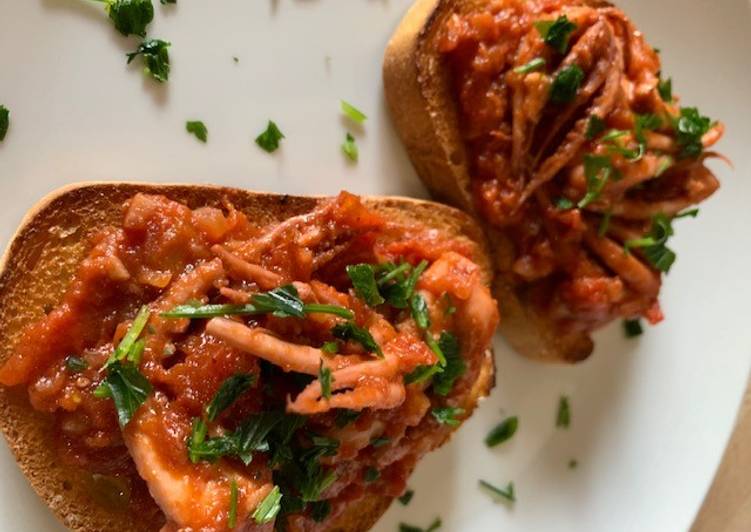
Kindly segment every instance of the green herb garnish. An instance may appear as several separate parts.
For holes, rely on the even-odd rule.
[[[153,5],[151,0],[94,0],[104,4],[109,17],[113,22],[116,29],[124,36],[133,35],[137,35],[143,37],[146,35],[146,28],[153,19],[154,13]]]
[[[415,292],[410,299],[410,303],[412,315],[418,327],[419,328],[424,330],[430,327],[431,323],[427,304],[423,296]]]
[[[335,424],[337,428],[342,428],[348,425],[358,419],[362,412],[344,409],[337,412],[335,420]]]
[[[150,316],[150,311],[147,305],[143,305],[139,310],[128,330],[106,362],[103,368],[106,368],[117,361],[127,360],[135,363],[143,350],[144,344],[138,340],[147,324]]]
[[[4,106],[0,104],[0,143],[5,139],[10,123],[10,113],[8,109]]]
[[[324,399],[330,399],[332,394],[331,388],[332,378],[332,373],[330,368],[324,366],[322,359],[319,368],[319,380],[321,388],[321,394]]]
[[[279,486],[274,486],[267,496],[261,502],[252,514],[251,517],[257,524],[265,524],[274,520],[281,508],[282,495]]]
[[[69,355],[65,360],[65,365],[67,369],[73,373],[79,373],[85,371],[90,365],[83,359],[74,355]]]
[[[666,244],[669,238],[675,234],[672,225],[672,221],[666,214],[659,213],[652,218],[652,225],[649,234],[642,238],[627,240],[624,244],[624,248],[627,252],[632,249],[641,248],[646,258],[657,270],[668,273],[672,265],[675,261],[677,255]],[[674,219],[686,217],[696,217],[698,214],[698,209],[694,209],[677,214]]]
[[[526,74],[531,72],[536,71],[544,67],[546,63],[545,59],[539,57],[531,60],[527,63],[523,65],[516,67],[513,71],[518,74]]]
[[[503,498],[511,502],[515,502],[516,500],[515,491],[513,482],[509,482],[506,488],[504,489],[499,488],[488,482],[483,480],[479,481],[480,486],[486,489],[496,496]]]
[[[233,478],[230,485],[230,505],[228,521],[228,526],[230,529],[234,529],[236,525],[237,519],[238,497],[238,488],[236,480]]]
[[[191,134],[192,134],[199,140],[206,144],[207,140],[208,131],[205,125],[202,121],[186,121],[186,131]]]
[[[608,210],[603,216],[600,222],[598,229],[598,236],[601,237],[605,236],[609,228],[612,215],[612,211]]]
[[[702,137],[708,132],[711,126],[711,121],[708,117],[701,115],[697,108],[680,108],[680,117],[674,121],[674,127],[677,135],[676,139],[678,143],[682,148],[681,157],[697,157],[702,153],[703,149]]]
[[[578,461],[575,459],[571,459],[568,463],[568,468],[571,469],[575,469],[578,465]]]
[[[268,412],[248,417],[235,431],[225,435],[212,438],[206,438],[207,429],[205,421],[198,419],[194,420],[193,431],[187,442],[188,455],[193,464],[201,461],[214,462],[224,456],[236,456],[247,465],[252,461],[252,453],[257,452],[267,452],[270,448],[268,440],[269,434],[282,420],[283,415],[273,412]]]
[[[341,100],[340,103],[341,107],[341,111],[349,118],[358,124],[362,124],[367,118],[367,116],[354,106],[343,100]]]
[[[457,418],[465,413],[464,409],[456,407],[438,407],[432,409],[431,413],[438,423],[455,427],[461,424],[461,420]]]
[[[117,412],[119,425],[122,429],[129,423],[135,412],[145,401],[152,390],[152,386],[134,364],[118,360],[108,365],[107,376],[95,390],[94,395],[99,398],[112,398]]]
[[[331,331],[332,335],[337,338],[344,341],[353,341],[359,343],[367,352],[374,353],[379,357],[384,357],[380,347],[369,331],[358,326],[352,321],[338,324],[333,327]]]
[[[643,329],[641,323],[639,319],[631,319],[623,321],[623,325],[624,333],[627,338],[633,338],[639,336],[643,334]]]
[[[374,448],[378,448],[387,445],[391,442],[391,439],[387,437],[380,437],[372,440],[371,439],[370,445]]]
[[[606,124],[604,120],[600,117],[596,115],[591,115],[589,119],[585,135],[588,140],[592,140],[603,132],[604,132],[606,128]]]
[[[170,71],[170,62],[168,48],[172,45],[169,42],[158,39],[148,39],[143,41],[135,51],[127,54],[128,59],[127,63],[130,64],[136,57],[141,56],[144,64],[144,73],[159,82],[165,82],[168,80]]]
[[[573,201],[568,198],[564,197],[560,197],[556,199],[555,204],[556,208],[560,210],[568,210],[572,209],[575,205]]]
[[[601,192],[613,173],[612,163],[608,157],[586,154],[584,157],[584,167],[587,184],[587,191],[584,197],[577,204],[578,208],[583,208],[587,206],[598,198]]]
[[[311,509],[310,513],[311,517],[316,523],[320,523],[326,520],[326,518],[330,515],[331,511],[331,506],[330,501],[318,501],[310,503],[310,507]]]
[[[571,416],[569,400],[567,396],[561,396],[559,400],[558,408],[556,418],[556,427],[561,428],[569,428],[571,420]]]
[[[672,87],[672,78],[665,79],[667,80],[660,79],[657,88],[661,99],[666,102],[670,104],[673,100]]]
[[[399,528],[399,532],[433,532],[441,527],[442,523],[440,518],[436,518],[429,527],[425,529],[408,524],[400,523]]]
[[[205,410],[208,421],[215,421],[221,413],[228,408],[244,393],[252,386],[255,381],[255,376],[251,374],[235,374],[227,379],[223,382],[210,403],[207,406]]]
[[[406,506],[410,503],[414,496],[414,491],[410,489],[405,492],[402,496],[398,497],[398,501],[404,506]]]
[[[550,99],[554,104],[563,104],[572,102],[576,98],[576,94],[584,78],[584,72],[578,65],[574,64],[562,68],[555,78],[551,86]]]
[[[485,438],[485,445],[491,448],[499,445],[511,439],[518,429],[518,416],[513,416],[507,418],[491,430]]]
[[[565,54],[567,52],[571,35],[576,30],[577,25],[569,20],[566,15],[562,15],[554,21],[539,21],[534,24],[546,44],[561,54]]]
[[[466,372],[466,364],[461,355],[461,349],[457,337],[449,332],[443,331],[438,341],[438,344],[446,362],[442,372],[436,374],[433,380],[432,388],[435,393],[439,395],[446,396],[452,389],[456,380]]]
[[[382,304],[385,302],[379,291],[375,278],[376,268],[369,264],[358,264],[346,266],[346,271],[351,281],[356,294],[360,298],[372,307]]]
[[[365,471],[363,477],[366,482],[371,483],[379,479],[380,477],[380,472],[376,469],[372,467],[368,467]]]
[[[342,151],[349,160],[353,162],[357,162],[359,158],[359,150],[355,139],[351,133],[347,132],[345,139],[341,147]]]
[[[334,341],[327,341],[321,346],[321,350],[325,353],[331,354],[335,354],[339,352],[339,346],[338,342]]]
[[[257,145],[269,153],[272,153],[278,149],[281,141],[285,136],[273,121],[269,120],[265,131],[260,134],[255,140]]]

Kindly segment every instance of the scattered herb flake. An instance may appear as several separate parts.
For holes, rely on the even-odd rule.
[[[584,78],[584,72],[578,65],[574,64],[562,68],[556,76],[551,86],[550,99],[554,104],[563,104],[572,102],[576,98],[576,94]]]
[[[673,99],[672,86],[672,78],[664,79],[660,79],[657,88],[660,96],[662,100],[668,103],[672,103]]]
[[[144,73],[161,83],[168,81],[170,70],[170,62],[168,50],[172,43],[158,39],[147,39],[142,42],[135,51],[127,54],[128,59],[127,63],[130,64],[136,57],[141,56],[144,64]]]
[[[323,361],[321,359],[319,369],[319,380],[321,388],[321,394],[324,399],[330,399],[332,395],[331,387],[332,381],[332,373],[330,369],[324,365]]]
[[[639,336],[643,334],[643,329],[641,323],[639,319],[629,319],[623,321],[624,334],[628,338],[633,338]]]
[[[273,153],[279,148],[280,142],[285,136],[273,121],[269,120],[265,131],[260,134],[255,140],[256,144],[268,153]]]
[[[515,502],[516,500],[515,491],[513,482],[509,482],[506,488],[504,489],[499,488],[488,482],[483,480],[479,481],[480,486],[486,489],[496,496],[503,498],[511,502]]]
[[[325,353],[331,354],[335,354],[339,352],[339,346],[338,342],[334,341],[327,341],[321,346],[321,350]]]
[[[525,74],[539,70],[545,66],[546,62],[544,58],[539,57],[531,60],[527,63],[523,65],[516,67],[513,71],[518,74]]]
[[[124,36],[135,35],[142,37],[146,36],[146,28],[153,19],[154,13],[153,5],[151,0],[94,0],[105,4],[105,8],[116,29]]]
[[[341,99],[340,103],[341,107],[341,111],[349,118],[355,122],[359,124],[363,124],[368,117],[358,109],[349,103]]]
[[[282,495],[279,486],[274,486],[267,496],[261,502],[252,514],[251,516],[257,524],[265,524],[274,520],[281,508]]]
[[[446,361],[443,371],[435,375],[432,386],[435,393],[442,396],[446,396],[452,389],[456,380],[466,372],[466,364],[461,355],[461,350],[459,342],[456,336],[449,332],[443,331],[438,341],[438,345]]]
[[[500,423],[489,432],[485,439],[485,445],[491,448],[495,447],[511,439],[517,430],[519,421],[517,416],[512,416],[507,418]]]
[[[680,118],[675,120],[674,126],[677,136],[676,138],[678,143],[682,148],[681,157],[697,157],[702,153],[703,149],[702,137],[708,132],[711,126],[711,121],[708,117],[701,115],[697,108],[692,107],[690,108],[680,108]]]
[[[404,523],[400,523],[399,528],[399,532],[433,532],[441,527],[442,523],[440,518],[436,518],[429,527],[425,529]]]
[[[371,439],[370,445],[375,448],[378,448],[387,445],[391,442],[391,439],[387,437],[380,437],[372,440]]]
[[[351,133],[347,132],[345,139],[341,147],[343,152],[351,162],[357,162],[359,158],[359,150],[355,139]]]
[[[569,428],[571,421],[571,416],[569,400],[567,396],[561,396],[559,400],[558,408],[556,418],[556,427],[561,428]]]
[[[207,405],[205,410],[208,421],[215,421],[222,412],[228,408],[244,393],[252,386],[255,381],[255,376],[247,373],[238,373],[227,378],[220,386],[210,403]]]
[[[554,21],[539,21],[534,24],[546,44],[561,54],[565,54],[567,52],[571,35],[576,30],[577,25],[569,20],[566,15],[562,15]]]
[[[398,501],[404,506],[410,505],[409,504],[413,498],[415,492],[409,488],[402,496],[398,497]]]
[[[575,205],[573,201],[568,198],[564,197],[559,197],[555,202],[556,208],[560,210],[568,210],[572,209]]]
[[[439,424],[443,424],[455,427],[460,425],[461,420],[457,418],[465,413],[464,409],[456,407],[436,407],[431,410],[432,416],[437,420]]]
[[[117,411],[119,424],[122,429],[130,422],[135,412],[143,403],[151,392],[152,387],[148,380],[140,373],[136,366],[131,363],[118,360],[108,366],[107,375],[94,393],[99,398],[110,397],[113,401]]]
[[[10,123],[10,110],[3,105],[0,105],[0,143],[5,139]]]
[[[585,135],[588,140],[591,140],[595,138],[605,131],[606,127],[606,123],[602,118],[597,115],[591,115],[589,119]]]
[[[338,324],[333,327],[331,331],[332,335],[337,338],[344,341],[353,341],[358,343],[367,351],[373,353],[382,358],[383,354],[380,347],[369,331],[358,326],[352,321]]]
[[[578,461],[575,459],[571,459],[568,463],[568,468],[570,469],[574,469],[578,467]]]
[[[346,271],[351,281],[356,294],[361,299],[366,302],[369,306],[374,307],[385,302],[379,291],[375,276],[375,268],[369,264],[355,264],[346,267]]]
[[[605,156],[586,154],[584,157],[584,167],[587,186],[587,191],[584,197],[576,204],[580,208],[584,208],[597,199],[605,185],[611,177],[613,171],[612,164],[609,158]]]
[[[369,483],[374,482],[380,478],[380,472],[373,467],[368,467],[365,471],[363,475],[364,480]]]
[[[205,125],[202,121],[186,121],[186,131],[191,134],[192,134],[199,140],[206,144],[207,140],[208,131]]]
[[[74,355],[69,355],[65,360],[65,365],[67,369],[73,373],[79,373],[85,371],[90,365],[83,359]]]

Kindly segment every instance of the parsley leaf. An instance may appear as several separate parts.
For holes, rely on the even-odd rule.
[[[571,416],[569,400],[567,396],[561,396],[559,400],[558,408],[556,418],[556,427],[561,428],[569,428],[571,421]]]
[[[10,112],[4,105],[0,105],[0,143],[5,139],[10,123]]]
[[[330,368],[324,366],[322,359],[319,368],[319,379],[321,387],[321,394],[324,399],[330,399],[332,394],[331,389],[332,377],[332,373]]]
[[[592,140],[603,132],[604,132],[606,128],[606,124],[604,120],[600,117],[596,115],[591,115],[589,119],[585,135],[588,140]]]
[[[159,82],[165,82],[168,80],[170,71],[170,62],[168,49],[171,45],[171,43],[158,39],[149,39],[143,41],[135,51],[127,54],[128,59],[127,63],[130,64],[139,54],[142,58],[144,63],[144,73]]]
[[[146,28],[153,19],[154,13],[153,5],[151,0],[94,0],[104,3],[110,19],[112,20],[116,29],[124,36],[135,35],[142,37],[146,36]]]
[[[665,79],[667,80],[660,79],[657,87],[659,95],[664,102],[670,103],[673,101],[672,86],[672,78]]]
[[[643,333],[643,329],[641,323],[639,319],[631,319],[629,320],[624,320],[623,323],[624,333],[627,338],[631,338],[639,336]]]
[[[488,482],[483,480],[479,481],[480,486],[488,490],[493,494],[497,496],[505,499],[511,502],[515,502],[516,500],[515,491],[513,482],[509,482],[506,488],[504,489],[499,488]]]
[[[368,467],[363,474],[363,478],[366,482],[370,483],[374,482],[380,478],[380,472],[373,467]]]
[[[427,304],[423,296],[415,292],[410,299],[410,303],[412,315],[418,327],[419,328],[424,330],[430,327],[431,323]]]
[[[396,308],[407,308],[411,297],[414,292],[415,287],[420,276],[427,267],[427,261],[423,260],[414,268],[408,263],[404,263],[398,266],[391,263],[380,265],[381,275],[377,280],[380,291],[383,296],[390,305]]]
[[[99,386],[94,392],[95,396],[101,398],[108,397],[113,399],[118,416],[118,423],[122,429],[130,422],[135,412],[145,401],[152,390],[151,384],[139,371],[134,364],[117,360],[108,367],[108,374]]]
[[[571,102],[576,98],[576,94],[584,78],[584,72],[578,65],[574,64],[562,68],[555,78],[551,86],[550,99],[554,104],[562,104]]]
[[[277,317],[283,318],[288,317],[296,317],[301,318],[305,316],[304,303],[299,297],[299,294],[296,288],[290,284],[272,290],[264,293],[255,294],[250,300],[259,312],[270,313]]]
[[[398,501],[404,506],[406,506],[410,503],[414,496],[414,491],[410,489],[405,492],[402,496],[398,497]]]
[[[491,448],[499,445],[512,438],[518,428],[518,416],[513,416],[507,418],[491,430],[485,438],[485,445]]]
[[[649,234],[642,238],[627,240],[624,244],[624,248],[627,252],[631,249],[638,248],[642,248],[645,256],[656,269],[665,273],[669,273],[669,271],[676,258],[676,254],[666,245],[667,241],[674,233],[672,222],[668,216],[662,213],[659,213],[652,218],[652,225]],[[694,209],[678,214],[673,218],[677,219],[689,216],[694,217],[698,214],[698,209]]]
[[[199,140],[206,144],[207,140],[208,131],[205,125],[202,121],[186,121],[186,129],[188,133],[192,134]]]
[[[535,71],[539,70],[545,66],[546,62],[544,58],[539,57],[531,60],[527,63],[523,65],[516,67],[513,71],[518,74],[526,74]]]
[[[696,157],[702,153],[703,149],[702,138],[709,130],[711,126],[711,121],[708,117],[701,115],[697,108],[693,107],[691,108],[680,108],[680,118],[675,120],[674,125],[677,135],[676,139],[678,143],[682,148],[681,157]]]
[[[342,145],[342,150],[349,160],[353,162],[357,162],[359,158],[359,151],[356,142],[355,138],[348,132],[346,134],[345,140]]]
[[[331,354],[335,354],[339,352],[339,346],[337,342],[335,341],[327,341],[322,345],[320,349],[325,353]]]
[[[265,524],[274,520],[281,508],[282,495],[279,487],[275,486],[257,507],[250,517],[258,524]]]
[[[79,373],[85,371],[90,365],[83,359],[73,355],[69,355],[65,360],[65,365],[67,369],[73,373]]]
[[[228,526],[230,529],[234,529],[236,525],[237,518],[238,498],[238,488],[236,480],[233,478],[231,482],[230,489],[230,507],[228,519]]]
[[[382,304],[385,302],[379,291],[375,278],[375,268],[369,264],[357,264],[347,266],[346,271],[352,282],[356,295],[372,307]]]
[[[273,121],[269,120],[265,131],[260,134],[255,140],[257,145],[269,153],[272,153],[278,149],[281,141],[285,136]]]
[[[554,21],[539,21],[534,24],[546,44],[561,54],[565,54],[567,52],[571,35],[576,29],[577,25],[569,20],[566,15],[562,15]]]
[[[369,331],[358,326],[352,321],[338,324],[333,327],[331,331],[332,335],[337,338],[344,341],[354,341],[358,343],[367,351],[372,353],[376,353],[378,357],[384,357],[381,349]]]
[[[266,413],[254,415],[245,420],[235,431],[225,435],[206,439],[207,429],[206,423],[200,419],[194,420],[193,431],[187,442],[188,455],[193,464],[201,461],[214,462],[222,456],[235,456],[239,458],[247,465],[252,461],[252,452],[269,452],[270,446],[268,439],[270,433],[282,420],[283,416],[275,412],[266,412]]]
[[[399,532],[433,532],[441,527],[442,523],[440,518],[436,518],[429,527],[425,529],[408,524],[400,523],[399,528]]]
[[[368,117],[358,109],[349,103],[341,99],[340,103],[341,107],[341,111],[350,119],[358,124],[362,124]]]
[[[449,332],[443,331],[438,341],[439,347],[445,358],[446,362],[442,372],[435,375],[432,386],[435,393],[442,396],[446,396],[452,389],[456,380],[466,372],[466,364],[461,355],[460,345],[456,336]]]
[[[143,348],[143,344],[138,345],[138,339],[146,326],[150,316],[150,311],[147,305],[143,305],[139,310],[128,330],[106,362],[103,368],[106,368],[115,362],[126,359],[132,362],[136,362],[139,357],[139,353]]]
[[[230,406],[244,393],[252,386],[255,381],[255,376],[251,374],[242,374],[238,373],[226,379],[222,384],[209,404],[207,405],[205,410],[208,421],[215,421],[219,415]]]
[[[612,164],[609,157],[586,154],[584,157],[584,167],[587,184],[587,191],[584,197],[576,204],[580,208],[584,208],[598,198],[602,190],[609,179],[613,171]]]
[[[465,409],[454,407],[438,407],[432,409],[431,412],[432,416],[437,420],[439,424],[443,424],[455,427],[460,425],[461,421],[457,417],[465,413]]]

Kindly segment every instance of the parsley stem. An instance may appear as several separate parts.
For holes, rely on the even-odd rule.
[[[335,315],[349,320],[354,318],[353,312],[346,308],[333,305],[321,304],[304,304],[304,313],[323,313]]]
[[[385,275],[376,282],[380,286],[384,285],[393,279],[410,269],[411,265],[408,263],[403,263]]]

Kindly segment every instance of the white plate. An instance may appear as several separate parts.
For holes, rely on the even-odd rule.
[[[577,367],[546,367],[521,359],[497,340],[498,384],[489,400],[448,446],[423,461],[411,481],[417,496],[408,508],[395,504],[375,530],[394,532],[400,520],[424,526],[439,515],[446,531],[659,531],[687,529],[699,505],[728,437],[749,368],[751,345],[748,303],[751,298],[751,253],[747,236],[751,223],[751,167],[749,93],[751,86],[751,22],[747,0],[630,0],[622,4],[662,53],[665,67],[683,101],[726,123],[728,132],[719,149],[735,163],[735,172],[713,161],[724,186],[702,209],[699,219],[678,222],[674,246],[680,256],[662,291],[666,321],[635,341],[624,340],[618,325],[599,333],[594,357]],[[151,34],[172,41],[173,72],[167,86],[157,87],[123,59],[135,41],[119,37],[103,15],[101,5],[87,0],[0,0],[0,102],[12,110],[12,127],[0,150],[0,236],[6,241],[26,210],[48,191],[72,181],[99,179],[205,182],[290,193],[334,193],[343,188],[359,193],[425,196],[385,113],[380,77],[382,52],[389,35],[410,3],[406,0],[231,0],[215,1],[179,0],[178,6],[158,6]],[[35,498],[3,444],[0,459],[0,530],[60,530],[46,507]],[[340,97],[353,102],[370,116],[357,136],[362,158],[356,167],[346,163],[338,148],[349,126],[337,110]],[[490,452],[481,440],[505,412],[520,415],[520,430],[509,444]],[[479,477],[501,484],[514,480],[519,500],[513,507],[495,503],[476,487]],[[271,117],[287,136],[279,153],[269,156],[251,143]],[[554,429],[557,400],[562,392],[572,397],[573,423],[568,432]],[[209,145],[201,145],[183,130],[186,119],[204,119],[209,129]],[[570,458],[578,459],[578,469],[567,469]]]

